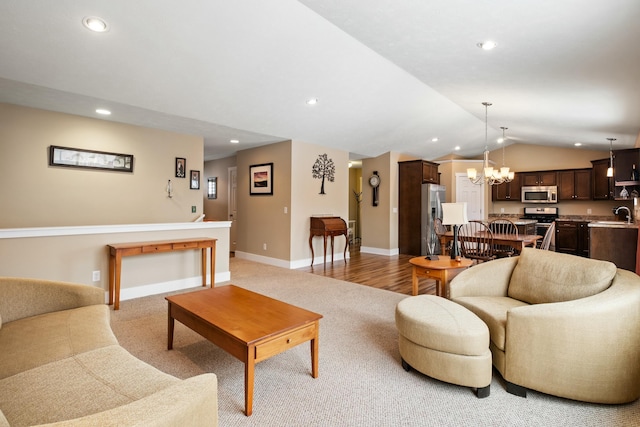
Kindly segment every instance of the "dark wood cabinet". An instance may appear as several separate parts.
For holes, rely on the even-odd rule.
[[[591,180],[592,170],[590,169],[585,169],[565,170],[557,172],[558,198],[560,200],[590,200],[592,191],[591,188]]]
[[[398,244],[400,253],[418,256],[423,254],[423,240],[427,239],[426,233],[432,231],[425,229],[422,209],[427,196],[423,193],[423,184],[439,184],[438,163],[421,160],[399,162],[398,223]]]
[[[557,185],[556,171],[537,171],[535,172],[521,172],[521,186],[542,186]]]
[[[612,200],[614,196],[613,177],[607,177],[607,173],[610,163],[610,159],[603,159],[592,161],[592,200]]]
[[[521,201],[521,178],[520,173],[515,173],[514,178],[511,182],[507,182],[497,185],[492,185],[492,201]]]
[[[589,235],[588,222],[580,221],[570,221],[556,220],[556,237],[555,242],[556,252],[566,253],[585,257],[589,257]]]
[[[640,180],[636,180],[632,179],[632,174],[633,164],[640,170],[640,149],[634,148],[636,149],[616,150],[613,151],[614,161],[614,190],[616,199],[622,199],[621,192],[625,187],[628,193],[634,190],[640,191]]]

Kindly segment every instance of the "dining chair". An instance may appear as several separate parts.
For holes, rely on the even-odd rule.
[[[550,226],[548,228],[544,236],[540,245],[539,249],[546,250],[550,250],[551,242],[555,233],[555,222],[552,222]]]
[[[498,234],[516,238],[518,237],[518,230],[516,225],[512,221],[502,218],[496,219],[489,222],[488,226],[495,236]],[[494,244],[494,253],[498,258],[514,256],[515,255],[519,255],[515,249],[511,245],[498,244]]]
[[[460,226],[458,233],[458,237],[463,257],[480,261],[487,261],[497,258],[493,251],[493,234],[489,227],[481,221],[472,220],[467,223]]]

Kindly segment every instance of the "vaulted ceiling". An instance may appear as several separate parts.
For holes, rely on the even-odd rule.
[[[633,148],[640,131],[640,0],[399,0],[243,0],[233,1],[211,0],[158,1],[92,0],[5,0],[0,3],[0,101],[92,117],[96,108],[109,108],[113,114],[103,119],[204,136],[205,160],[226,157],[241,149],[291,139],[347,150],[355,160],[394,150],[430,160],[453,153],[465,157],[477,156],[485,148],[485,101],[493,103],[488,109],[488,149],[495,149],[501,126],[507,127],[508,143],[538,144],[608,150],[608,137],[618,138],[613,148]],[[92,33],[81,24],[86,16],[101,16],[109,25],[108,32]],[[496,48],[487,52],[476,45],[489,39],[497,42]],[[310,97],[319,99],[315,106],[305,103]]]

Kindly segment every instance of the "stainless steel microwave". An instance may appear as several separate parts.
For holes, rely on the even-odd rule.
[[[557,186],[523,186],[521,192],[521,201],[524,203],[557,203]]]

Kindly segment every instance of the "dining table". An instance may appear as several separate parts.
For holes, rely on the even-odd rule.
[[[519,235],[493,233],[493,241],[494,245],[507,245],[512,247],[517,253],[521,253],[524,247],[531,246],[535,247],[537,241],[544,237],[536,234],[528,235],[517,234]],[[439,236],[442,249],[443,248],[448,248],[448,243],[453,240],[454,236],[452,231],[447,231],[447,232]],[[473,238],[473,236],[465,237],[458,235],[458,239],[469,238]],[[480,237],[480,234],[477,236]],[[486,232],[479,232],[484,233]]]

